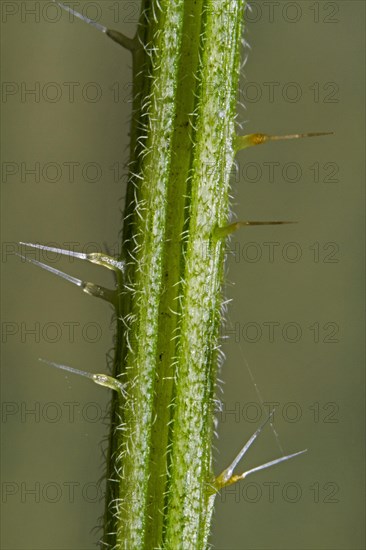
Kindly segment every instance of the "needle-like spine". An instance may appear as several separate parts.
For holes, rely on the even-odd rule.
[[[256,133],[240,136],[236,136],[234,141],[234,145],[236,150],[237,151],[253,146],[260,145],[268,142],[275,141],[280,141],[297,139],[313,137],[319,137],[323,136],[332,135],[334,132],[310,132],[308,133],[304,133],[281,135],[272,135],[261,133]]]
[[[69,13],[95,28],[99,31],[105,34],[114,41],[119,44],[123,47],[133,52],[137,48],[138,44],[136,38],[132,39],[126,36],[120,32],[115,30],[109,29],[103,25],[91,19],[63,3],[58,0],[53,0],[53,2],[65,11]]]
[[[118,302],[116,290],[112,290],[102,286],[90,282],[84,281],[80,279],[32,258],[29,258],[21,254],[17,253],[15,254],[22,259],[55,275],[75,285],[83,290],[87,294],[104,300],[110,303],[116,308]]]
[[[265,426],[273,417],[275,409],[274,408],[267,418],[259,427],[241,449],[229,466],[224,470],[221,473],[214,481],[213,486],[213,491],[215,492],[220,489],[243,479],[253,473],[270,467],[300,455],[306,452],[306,449],[298,452],[275,459],[261,465],[248,470],[241,474],[237,475],[233,474],[234,470],[262,431]]]
[[[67,365],[60,364],[52,361],[46,360],[42,358],[39,358],[39,361],[49,366],[50,366],[73,373],[74,374],[88,378],[92,380],[93,378],[93,374],[86,371],[85,371],[71,367]]]
[[[216,227],[214,232],[214,236],[217,240],[225,238],[231,234],[236,231],[241,227],[252,226],[282,225],[292,224],[299,223],[296,221],[284,221],[278,220],[280,221],[240,221],[232,223],[222,227]]]
[[[125,390],[124,386],[121,382],[114,378],[108,375],[102,374],[93,374],[89,372],[78,369],[41,358],[39,358],[39,362],[40,361],[49,366],[55,367],[59,369],[64,370],[73,374],[81,376],[88,378],[97,384],[102,386],[107,387],[115,391],[120,392],[125,398]]]
[[[125,266],[124,262],[106,254],[97,252],[98,253],[88,253],[88,254],[60,248],[38,244],[39,243],[19,242],[20,245],[67,256],[72,257],[105,267],[116,272],[120,272],[123,273]]]

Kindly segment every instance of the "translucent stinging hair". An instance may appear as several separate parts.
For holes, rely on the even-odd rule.
[[[85,377],[90,379],[97,384],[102,386],[107,387],[120,393],[125,397],[125,391],[124,384],[112,377],[104,374],[94,374],[78,369],[65,365],[50,361],[40,358],[39,360],[44,363],[50,366],[58,368],[77,375]]]

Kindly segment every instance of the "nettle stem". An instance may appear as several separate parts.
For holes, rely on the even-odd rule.
[[[107,501],[105,542],[108,547],[123,549],[206,549],[212,505],[213,472],[211,454],[218,346],[222,302],[221,291],[224,256],[224,240],[218,237],[217,229],[227,224],[229,181],[235,153],[235,118],[244,0],[145,0],[133,49],[135,94],[133,108],[130,178],[124,223],[122,258],[126,265],[125,280],[120,282],[120,298],[115,373],[123,381],[127,396],[124,402],[114,401]]]
[[[121,257],[117,259],[101,253],[86,254],[29,242],[20,244],[24,247],[63,254],[110,269],[115,273],[116,289],[110,289],[84,281],[22,254],[21,258],[81,288],[86,294],[103,299],[115,308],[117,329],[113,375],[94,374],[52,361],[42,360],[47,364],[90,379],[99,385],[113,390],[107,469],[106,503],[103,546],[113,550],[199,550],[207,548],[214,498],[219,490],[251,474],[301,455],[303,451],[280,457],[240,474],[233,471],[263,429],[264,423],[242,448],[229,466],[215,478],[212,468],[212,436],[222,303],[222,288],[225,238],[241,226],[295,223],[291,221],[244,221],[228,224],[229,182],[235,153],[240,149],[267,142],[325,135],[316,133],[270,136],[266,134],[235,135],[236,99],[239,75],[241,38],[245,0],[143,0],[137,35],[132,39],[89,19],[61,2],[53,0],[63,9],[94,27],[131,52],[133,57],[133,105],[129,173],[124,219]]]

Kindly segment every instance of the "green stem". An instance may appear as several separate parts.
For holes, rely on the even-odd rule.
[[[133,112],[130,175],[123,240],[123,256],[127,265],[126,280],[120,283],[120,297],[115,374],[126,384],[127,397],[124,403],[114,401],[111,440],[108,497],[105,541],[109,547],[128,550],[161,548],[206,549],[213,499],[209,487],[213,479],[211,459],[213,412],[222,299],[221,294],[224,254],[223,241],[216,238],[216,228],[225,225],[228,214],[229,179],[234,156],[236,98],[239,72],[239,53],[243,16],[244,0],[145,0],[138,32],[144,47],[134,40],[134,61],[135,95]]]

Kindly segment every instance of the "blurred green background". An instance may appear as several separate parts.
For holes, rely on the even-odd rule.
[[[298,225],[241,229],[228,244],[226,296],[231,299],[223,331],[226,359],[221,368],[223,410],[218,416],[215,472],[220,473],[265,417],[269,402],[276,402],[275,426],[286,454],[308,447],[307,455],[257,474],[222,494],[217,503],[211,544],[218,549],[360,550],[364,548],[364,324],[363,289],[364,129],[364,70],[365,3],[357,1],[281,2],[253,2],[245,34],[247,63],[242,70],[238,122],[245,124],[245,132],[279,133],[334,131],[335,136],[267,145],[240,153],[233,181],[233,218],[241,220],[298,220]],[[2,366],[2,548],[9,550],[79,550],[93,548],[99,538],[95,528],[103,509],[102,490],[97,484],[103,472],[101,441],[107,432],[108,390],[38,363],[39,356],[93,372],[106,371],[106,354],[113,344],[112,313],[104,303],[91,299],[72,286],[18,259],[18,241],[41,242],[82,251],[119,250],[130,115],[131,56],[92,28],[62,13],[50,2],[2,1]],[[132,37],[137,22],[138,1],[74,2],[75,8]],[[63,259],[33,256],[76,276],[111,287],[113,280],[103,269]],[[268,426],[240,466],[239,472],[281,455],[281,450]]]

